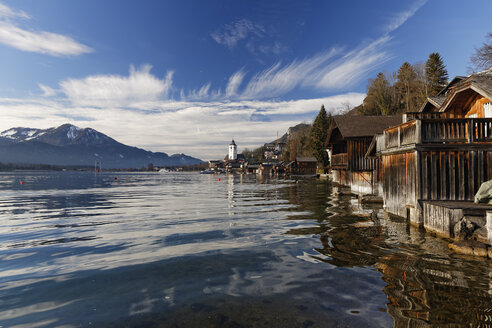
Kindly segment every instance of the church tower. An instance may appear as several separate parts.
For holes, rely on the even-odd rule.
[[[236,160],[237,158],[237,147],[234,141],[234,139],[233,138],[229,146],[229,160]]]

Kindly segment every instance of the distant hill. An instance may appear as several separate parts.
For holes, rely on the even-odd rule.
[[[122,144],[102,133],[90,128],[82,128],[69,124],[65,124],[58,127],[45,130],[19,127],[0,132],[0,162],[31,164],[40,164],[76,166],[83,166],[94,165],[96,160],[101,160],[103,168],[139,168],[151,163],[155,166],[174,166],[199,164],[202,160],[182,154],[168,155],[164,153],[147,151],[143,149]]]
[[[287,131],[283,136],[278,139],[278,143],[287,143],[288,139],[289,141],[289,136],[290,136],[297,132],[307,129],[311,126],[310,124],[302,123],[300,123],[293,127],[289,127]],[[277,142],[277,140],[274,140],[271,142],[267,144],[276,144]]]

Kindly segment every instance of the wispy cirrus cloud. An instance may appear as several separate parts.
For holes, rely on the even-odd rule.
[[[213,89],[210,83],[207,83],[200,88],[181,95],[182,99],[193,100],[214,100],[218,99],[237,100],[252,100],[269,99],[283,96],[297,89],[313,89],[321,91],[336,91],[347,90],[356,83],[366,78],[368,73],[391,58],[391,56],[385,49],[391,37],[385,36],[368,44],[363,44],[349,51],[335,47],[330,50],[322,52],[302,60],[294,60],[285,64],[278,62],[264,70],[253,74],[247,80],[247,73],[242,68],[231,75],[224,92],[220,89]]]
[[[246,19],[241,19],[237,21],[229,24],[227,24],[213,32],[210,36],[219,44],[225,46],[230,49],[234,48],[240,41],[245,40],[251,37],[255,37],[262,38],[265,34],[265,28],[260,24],[256,24]]]
[[[386,32],[389,33],[397,29],[402,25],[416,13],[421,7],[425,5],[428,0],[418,0],[407,10],[399,13],[394,17],[392,18],[390,22],[386,27]]]
[[[144,65],[138,69],[131,66],[128,77],[117,75],[95,75],[89,76],[83,79],[68,79],[60,82],[60,89],[72,103],[78,106],[117,107],[130,107],[136,103],[156,100],[167,96],[172,87],[172,83],[173,71],[169,71],[164,79],[160,79],[150,73],[151,65]]]
[[[94,51],[89,47],[76,41],[70,37],[60,34],[32,29],[30,30],[20,27],[22,21],[30,19],[30,16],[24,12],[15,10],[9,7],[4,4],[0,3],[0,43],[23,51],[40,53],[55,56],[74,56]]]
[[[350,51],[345,51],[341,48],[334,48],[302,60],[294,60],[286,64],[279,62],[264,70],[253,75],[245,84],[243,89],[239,89],[240,83],[235,84],[235,93],[226,93],[226,97],[233,97],[241,99],[262,99],[282,96],[296,89],[315,89],[323,91],[334,91],[347,89],[366,77],[368,73],[391,58],[390,54],[384,49],[391,38],[387,35],[375,41],[358,47]],[[242,82],[245,78],[245,73],[241,70],[232,75],[230,80],[237,79]]]
[[[230,77],[226,88],[225,97],[230,98],[235,97],[237,94],[239,88],[244,78],[245,74],[242,70],[239,70]]]

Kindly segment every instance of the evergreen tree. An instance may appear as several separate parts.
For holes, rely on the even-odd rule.
[[[325,167],[328,163],[328,155],[324,148],[327,136],[329,126],[328,125],[328,119],[325,108],[323,104],[312,126],[310,137],[310,147],[312,150],[314,157]]]
[[[428,96],[433,96],[435,95],[446,86],[448,78],[448,73],[442,59],[438,52],[430,54],[425,66],[425,75],[427,84]]]
[[[416,94],[415,89],[417,76],[414,69],[412,65],[406,62],[399,68],[397,75],[397,81],[395,85],[400,96],[400,110],[407,112],[414,111],[417,106],[415,96]]]

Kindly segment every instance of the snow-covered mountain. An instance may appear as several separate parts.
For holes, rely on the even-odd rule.
[[[102,133],[90,128],[80,128],[70,124],[65,124],[58,127],[45,130],[19,127],[6,130],[0,133],[0,162],[31,164],[74,165],[94,165],[95,160],[100,160],[105,168],[139,168],[151,163],[155,166],[168,166],[196,164],[203,161],[183,154],[168,155],[160,152],[152,152],[122,144]]]

